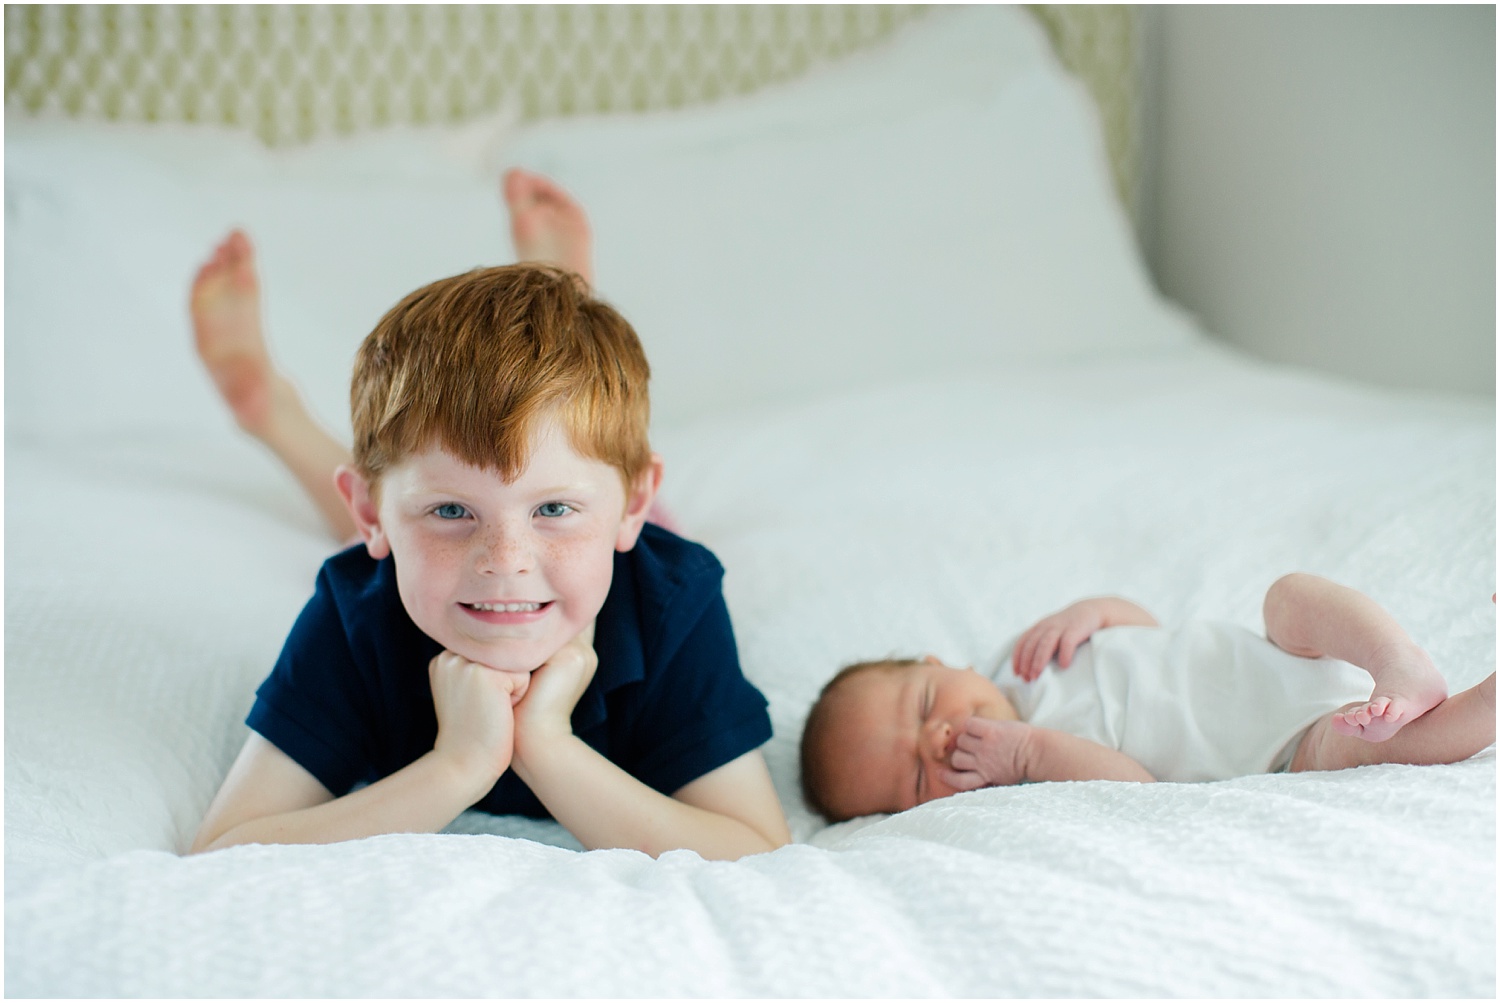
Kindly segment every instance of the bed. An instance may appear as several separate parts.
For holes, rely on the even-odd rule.
[[[9,116],[6,126],[5,988],[7,996],[1493,997],[1495,990],[1495,749],[1446,767],[1387,766],[1187,785],[1061,784],[979,790],[894,815],[826,825],[804,806],[797,781],[797,734],[821,683],[854,659],[932,652],[954,665],[993,666],[1019,629],[1077,596],[1110,591],[1137,599],[1166,623],[1207,616],[1259,629],[1260,596],[1281,572],[1311,570],[1371,593],[1429,650],[1455,691],[1495,671],[1495,413],[1492,399],[1381,389],[1255,360],[1222,346],[1151,287],[1109,168],[1096,107],[1025,11],[985,6],[923,13],[873,45],[788,82],[698,108],[525,122],[505,114],[270,149],[242,131]],[[511,257],[494,180],[511,163],[550,173],[589,207],[597,238],[598,288],[637,325],[653,364],[653,445],[667,457],[665,500],[685,530],[719,555],[745,670],[768,697],[776,734],[765,750],[795,842],[737,863],[581,849],[556,824],[464,814],[441,834],[396,834],[331,846],[250,846],[180,857],[245,734],[244,714],[333,543],[287,473],[232,425],[192,355],[184,297],[194,266],[231,225],[244,225],[258,242],[273,351],[327,425],[346,435],[345,384],[353,348],[386,306],[421,282]]]

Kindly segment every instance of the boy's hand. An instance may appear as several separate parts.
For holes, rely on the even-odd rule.
[[[1055,658],[1060,669],[1068,667],[1077,648],[1106,624],[1106,604],[1104,600],[1086,599],[1072,604],[1060,611],[1044,618],[1024,632],[1016,644],[1013,654],[1013,666],[1016,675],[1029,682],[1037,678],[1049,662]]]
[[[972,716],[966,722],[965,731],[957,737],[956,746],[951,758],[952,769],[943,771],[942,780],[962,792],[982,787],[1018,784],[1026,779],[1029,742],[1034,730],[1031,725],[1020,721],[991,719]]]
[[[446,649],[430,661],[429,677],[438,723],[438,735],[433,749],[467,773],[489,781],[486,790],[511,766],[515,727],[513,706],[528,690],[530,674],[496,670],[470,661]]]
[[[592,645],[594,627],[593,622],[532,673],[530,688],[515,709],[517,733],[517,756],[523,758],[529,750],[534,750],[553,740],[572,735],[571,715],[579,699],[591,681],[597,668],[598,660]]]

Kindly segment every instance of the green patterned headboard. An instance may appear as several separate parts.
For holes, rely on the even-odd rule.
[[[754,90],[874,42],[935,8],[918,5],[5,5],[6,110],[114,120],[211,122],[251,127],[269,144],[292,143],[384,125],[453,122],[512,106],[525,118],[678,107]],[[1115,5],[1031,5],[1065,64],[1082,78],[1099,104],[1118,189],[1126,206],[1133,206],[1136,174],[1136,26],[1132,7]]]

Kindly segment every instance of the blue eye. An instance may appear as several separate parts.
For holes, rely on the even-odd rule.
[[[444,520],[455,520],[464,518],[468,513],[464,506],[456,503],[444,503],[433,510],[435,515]]]
[[[537,510],[537,514],[545,518],[557,518],[567,514],[572,511],[571,506],[561,502],[547,502],[539,506]]]

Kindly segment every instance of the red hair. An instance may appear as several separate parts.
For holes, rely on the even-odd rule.
[[[613,308],[592,296],[576,275],[547,265],[521,264],[472,271],[431,283],[409,294],[385,314],[357,351],[351,387],[354,465],[373,486],[393,464],[435,443],[468,464],[497,471],[508,482],[524,471],[537,421],[550,416],[563,423],[575,451],[618,468],[628,490],[650,463],[648,363],[633,327]]]

